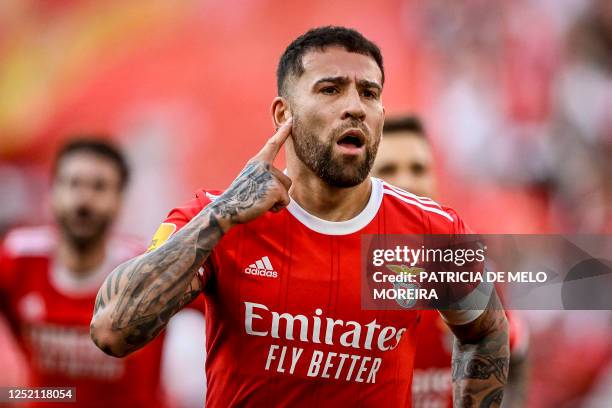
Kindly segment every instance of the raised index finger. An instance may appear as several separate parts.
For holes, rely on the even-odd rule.
[[[272,163],[283,145],[286,140],[291,133],[292,124],[292,120],[291,118],[282,125],[272,137],[270,137],[264,146],[257,155],[256,158],[262,160]]]

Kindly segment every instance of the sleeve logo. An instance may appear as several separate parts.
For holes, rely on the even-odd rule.
[[[168,240],[176,230],[176,225],[171,223],[162,223],[159,227],[154,235],[152,240],[146,252],[150,252],[158,248]]]

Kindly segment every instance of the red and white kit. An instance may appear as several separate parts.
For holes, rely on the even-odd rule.
[[[106,260],[100,268],[83,279],[77,279],[53,260],[57,239],[56,232],[50,227],[16,229],[7,235],[0,250],[0,312],[5,314],[16,336],[22,345],[30,364],[31,386],[48,387],[76,387],[76,403],[65,403],[71,407],[134,407],[152,408],[165,406],[160,384],[160,365],[163,341],[163,336],[158,337],[145,348],[124,359],[118,359],[105,354],[95,346],[90,337],[89,328],[96,295],[106,276],[119,264],[144,252],[143,247],[131,239],[117,237],[108,243]],[[64,404],[52,403],[57,407]],[[40,403],[42,407],[50,403]]]
[[[344,406],[347,401],[357,402],[362,406],[410,406],[412,373],[414,364],[417,327],[421,312],[414,310],[361,311],[360,286],[360,238],[362,234],[464,234],[470,232],[455,212],[432,201],[398,189],[373,178],[371,196],[364,210],[353,219],[341,222],[329,222],[310,215],[294,201],[277,214],[267,213],[249,223],[235,226],[222,238],[201,270],[205,290],[207,355],[207,406],[216,407],[244,406]],[[181,228],[222,192],[201,189],[194,200],[172,211],[160,228],[165,238]]]

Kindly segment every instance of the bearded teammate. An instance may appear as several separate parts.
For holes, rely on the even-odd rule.
[[[143,252],[142,245],[135,240],[110,234],[110,228],[120,208],[129,174],[125,159],[115,147],[99,139],[74,139],[59,151],[55,164],[51,193],[52,211],[57,225],[52,226],[19,228],[8,233],[0,249],[0,311],[6,315],[17,338],[23,347],[28,360],[31,377],[30,385],[38,387],[76,387],[76,403],[65,403],[73,407],[161,407],[165,405],[160,385],[161,337],[152,342],[150,346],[126,359],[116,359],[104,354],[91,343],[89,336],[89,324],[97,290],[108,274],[120,263]],[[41,402],[45,407],[50,403]]]
[[[383,135],[372,171],[373,175],[418,196],[434,197],[437,195],[436,178],[434,171],[434,156],[423,124],[417,116],[406,115],[386,119],[383,128]],[[452,334],[438,313],[426,309],[422,314],[421,324],[416,355],[412,390],[413,404],[414,408],[444,408],[452,406],[451,360],[452,344]],[[503,407],[524,407],[524,398],[527,339],[524,323],[514,314],[510,314],[506,311],[510,325],[510,347],[511,351],[509,377]]]
[[[468,230],[454,211],[431,202],[421,202],[409,194],[368,176],[381,135],[384,113],[381,97],[384,76],[379,48],[357,32],[343,27],[314,28],[294,41],[284,52],[277,70],[279,96],[272,102],[272,115],[278,131],[246,166],[226,191],[200,190],[192,201],[171,211],[160,230],[167,241],[157,240],[151,251],[121,265],[99,290],[99,301],[92,320],[92,340],[111,355],[124,356],[144,346],[162,331],[172,315],[203,292],[206,301],[208,406],[401,406],[408,406],[419,311],[361,311],[360,294],[360,239],[362,234],[385,233],[463,233]],[[458,339],[454,353],[454,385],[457,406],[497,406],[501,401],[508,368],[507,322],[493,291],[487,310],[441,311]],[[271,165],[283,143],[288,161],[286,175]]]

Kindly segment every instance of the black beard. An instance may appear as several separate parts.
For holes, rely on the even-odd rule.
[[[77,252],[82,253],[88,252],[93,247],[94,247],[103,241],[110,226],[111,222],[107,219],[100,220],[97,224],[96,227],[92,233],[88,235],[80,235],[76,233],[71,229],[69,223],[61,216],[55,219],[60,227],[62,234],[67,240],[72,248],[74,248]]]
[[[102,241],[102,236],[98,234],[90,236],[84,237],[80,237],[70,233],[66,233],[65,235],[73,248],[79,253],[85,253]],[[67,232],[66,230],[63,231]]]
[[[307,130],[307,126],[304,125],[295,113],[293,119],[292,136],[295,152],[298,158],[312,171],[327,184],[334,187],[346,188],[355,186],[363,182],[370,172],[377,152],[378,143],[372,146],[365,144],[365,161],[354,157],[346,160],[338,159],[333,157],[333,149],[336,138],[334,136],[328,144],[320,142],[316,136]],[[357,122],[346,128],[348,129],[352,127],[361,128]]]

